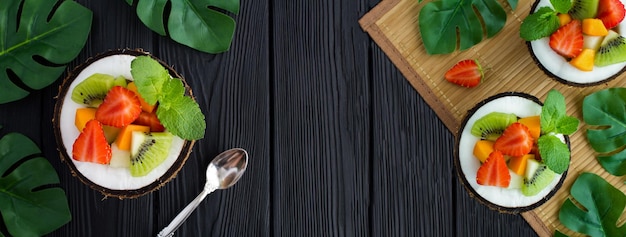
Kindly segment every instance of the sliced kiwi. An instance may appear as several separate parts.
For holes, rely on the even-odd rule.
[[[572,5],[569,11],[569,13],[572,17],[572,18],[581,20],[584,19],[589,18],[593,18],[596,16],[599,2],[598,0],[572,0]]]
[[[138,177],[147,175],[151,171],[163,162],[167,157],[172,143],[173,135],[168,132],[157,132],[151,133],[133,132],[131,136],[132,141],[131,148],[131,160],[130,171],[132,176]]]
[[[514,123],[518,119],[516,115],[511,113],[492,112],[478,119],[473,125],[471,129],[471,134],[482,139],[494,141],[498,138],[509,125]]]
[[[127,83],[126,79],[124,77],[120,76],[116,78],[110,75],[105,74],[95,73],[77,85],[72,92],[71,98],[74,102],[86,105],[90,107],[98,107],[103,101],[107,93],[112,87],[117,85],[121,86],[126,87]]]
[[[546,187],[552,182],[556,175],[553,171],[549,169],[546,165],[537,161],[533,159],[529,159],[527,162],[526,174],[525,175],[521,190],[525,196],[533,196],[537,194]]]
[[[611,30],[608,35],[604,39],[601,45],[596,54],[594,62],[595,66],[605,66],[626,61],[626,38]]]

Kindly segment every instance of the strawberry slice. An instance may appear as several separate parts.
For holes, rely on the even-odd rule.
[[[506,128],[501,136],[495,141],[494,145],[494,149],[502,152],[502,154],[512,156],[520,156],[528,154],[532,149],[534,140],[527,126],[524,125],[518,122],[517,122],[510,125]]]
[[[150,113],[143,111],[142,111],[138,117],[133,123],[134,124],[140,125],[149,126],[151,132],[163,132],[165,129],[163,125],[160,122],[158,118],[155,113]]]
[[[479,63],[475,60],[470,59],[466,59],[461,61],[456,64],[446,72],[444,77],[448,81],[458,85],[470,88],[479,85],[483,78],[483,73],[482,68]]]
[[[620,0],[600,0],[598,4],[597,14],[596,18],[600,19],[603,23],[606,28],[610,29],[616,26],[625,18],[626,12],[624,6]]]
[[[92,119],[86,123],[85,127],[73,144],[72,154],[72,158],[79,161],[92,162],[102,164],[108,164],[112,158],[111,148],[105,137],[102,125],[99,121]]]
[[[579,55],[582,51],[584,40],[583,41],[582,25],[581,21],[577,20],[573,20],[565,25],[561,27],[555,32],[550,36],[549,43],[550,47],[556,52],[562,56],[568,58],[573,58]]]
[[[114,86],[107,94],[102,104],[98,108],[96,112],[96,119],[103,124],[115,127],[122,127],[128,125],[136,119],[142,111],[140,101],[136,94],[132,91],[120,86]]]
[[[511,177],[509,170],[504,159],[503,154],[499,151],[492,151],[486,161],[480,166],[477,172],[476,180],[479,185],[494,186],[507,188],[510,185]]]

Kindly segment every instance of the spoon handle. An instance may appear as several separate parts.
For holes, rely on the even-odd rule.
[[[212,187],[205,187],[196,198],[189,203],[170,223],[170,224],[158,233],[157,237],[170,237],[174,235],[174,233],[191,214],[199,205],[207,195],[216,190],[216,188]]]

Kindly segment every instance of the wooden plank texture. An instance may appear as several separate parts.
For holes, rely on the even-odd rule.
[[[72,214],[72,221],[48,236],[154,236],[199,193],[204,183],[205,169],[212,157],[230,147],[244,147],[251,156],[247,172],[235,187],[210,194],[177,232],[176,236],[532,236],[536,234],[520,215],[502,214],[489,210],[467,195],[455,174],[452,163],[454,137],[430,106],[411,85],[382,50],[360,26],[358,20],[380,2],[376,0],[310,1],[276,0],[242,1],[240,13],[234,17],[238,25],[231,49],[223,54],[208,54],[196,51],[150,31],[138,20],[134,9],[121,0],[105,1],[77,0],[94,12],[94,23],[87,44],[77,59],[70,64],[71,69],[95,54],[118,48],[141,48],[168,63],[186,79],[206,117],[207,126],[205,138],[197,142],[186,164],[172,181],[153,193],[131,200],[107,198],[89,188],[71,175],[66,165],[60,162],[51,124],[54,103],[60,81],[19,101],[0,105],[0,136],[10,132],[21,132],[33,139],[59,173],[62,188],[66,191]],[[0,233],[6,234],[6,229],[0,223]]]

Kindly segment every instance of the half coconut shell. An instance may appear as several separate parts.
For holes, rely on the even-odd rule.
[[[529,94],[518,92],[505,92],[490,97],[482,101],[469,110],[460,127],[456,135],[454,165],[460,181],[471,196],[491,209],[504,213],[515,214],[532,210],[543,204],[552,197],[561,186],[566,176],[567,171],[561,174],[557,174],[551,184],[535,196],[529,197],[524,196],[520,189],[511,189],[478,185],[476,181],[476,173],[481,162],[472,155],[473,144],[480,139],[470,134],[470,131],[473,124],[478,118],[482,117],[488,113],[496,111],[508,113],[514,113],[519,117],[526,117],[540,114],[543,103],[537,98]],[[565,142],[570,149],[570,142],[568,136],[564,136]]]
[[[573,66],[563,57],[553,51],[549,45],[549,36],[544,38],[532,41],[526,41],[527,48],[534,62],[546,75],[560,83],[571,86],[580,87],[585,87],[608,83],[626,71],[626,63],[621,63],[600,67],[594,66],[593,71],[587,72],[579,70]],[[538,0],[533,3],[529,14],[533,13],[538,9],[545,6],[551,7],[550,0]],[[615,28],[626,29],[626,19]],[[618,33],[623,34],[623,32]]]
[[[167,69],[173,78],[179,78],[183,83],[186,89],[186,93],[193,98],[191,89],[183,78],[171,67],[159,59],[140,49],[119,49],[105,52],[90,58],[85,62],[73,69],[64,80],[60,86],[54,111],[53,123],[55,136],[61,160],[68,166],[73,176],[77,177],[83,183],[107,196],[121,198],[135,198],[151,192],[161,187],[175,177],[185,163],[191,152],[195,142],[181,139],[175,136],[168,158],[159,166],[143,177],[132,177],[127,168],[115,168],[103,165],[77,161],[71,158],[72,145],[79,133],[73,124],[75,111],[80,105],[71,100],[72,89],[81,81],[94,73],[103,73],[115,76],[123,75],[128,79],[133,78],[130,74],[130,62],[137,56],[149,56],[157,61]]]

